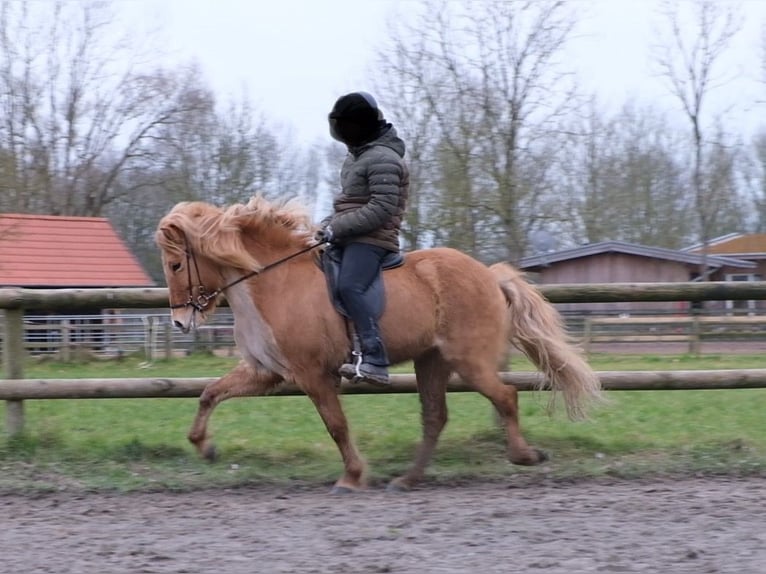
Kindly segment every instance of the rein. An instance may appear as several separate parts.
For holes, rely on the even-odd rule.
[[[187,301],[184,303],[170,305],[170,309],[190,307],[201,313],[205,310],[211,301],[227,289],[244,281],[250,278],[261,274],[290,260],[316,248],[324,244],[326,242],[318,242],[268,264],[260,269],[251,271],[221,287],[213,291],[208,293],[201,281],[198,265],[194,253],[185,240],[186,246],[186,263],[188,278],[188,288],[189,292]],[[197,288],[198,295],[194,297],[194,289],[192,281],[192,275],[190,262],[193,262],[198,283]]]

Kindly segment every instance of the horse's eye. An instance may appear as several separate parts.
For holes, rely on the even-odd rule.
[[[170,267],[173,272],[176,272],[180,270],[182,266],[180,262],[176,262],[171,264]]]

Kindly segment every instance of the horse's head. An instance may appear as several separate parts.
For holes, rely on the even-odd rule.
[[[255,196],[246,204],[236,204],[223,209],[201,202],[183,202],[176,205],[159,223],[155,239],[161,251],[164,275],[168,286],[172,319],[175,325],[185,332],[200,325],[215,308],[217,299],[222,291],[259,272],[264,266],[301,249],[311,250],[313,230],[306,210],[296,202],[289,201],[274,204],[259,196]]]
[[[169,293],[169,300],[173,324],[185,333],[202,325],[210,314],[215,310],[224,282],[220,266],[200,248],[206,225],[213,216],[220,214],[220,210],[208,204],[193,202],[179,204],[160,221],[155,236],[155,241],[160,249],[164,275]]]

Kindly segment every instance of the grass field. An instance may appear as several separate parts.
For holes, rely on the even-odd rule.
[[[236,399],[222,404],[212,417],[211,426],[221,457],[214,465],[201,461],[184,438],[198,405],[195,399],[38,400],[25,402],[26,433],[18,438],[0,437],[0,490],[77,488],[100,489],[194,488],[289,482],[330,483],[341,473],[339,454],[310,402],[303,396]],[[521,393],[522,427],[529,441],[551,454],[551,461],[537,468],[518,468],[506,462],[503,433],[496,427],[488,401],[472,393],[454,393],[449,396],[450,418],[429,473],[430,480],[543,478],[566,479],[709,473],[766,475],[766,389],[722,391],[609,392],[610,403],[596,410],[591,421],[571,423],[562,414],[549,418],[545,413],[545,393]],[[354,435],[370,466],[371,482],[384,481],[407,468],[420,435],[419,406],[416,395],[343,396],[343,401]],[[203,377],[220,375],[236,363],[236,359],[201,356],[145,364],[131,357],[119,362],[92,362],[83,364],[29,363],[24,372],[28,378],[169,377]],[[653,356],[593,355],[590,363],[598,370],[643,370],[757,368],[766,365],[766,355]],[[512,370],[529,370],[528,362],[514,357]],[[4,425],[4,410],[0,410],[0,422]]]

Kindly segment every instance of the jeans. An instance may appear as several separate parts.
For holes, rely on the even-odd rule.
[[[377,325],[375,319],[366,305],[362,295],[369,287],[380,272],[383,259],[388,252],[385,248],[364,243],[350,243],[344,247],[338,283],[339,294],[350,317],[359,335],[373,331],[377,334]]]

